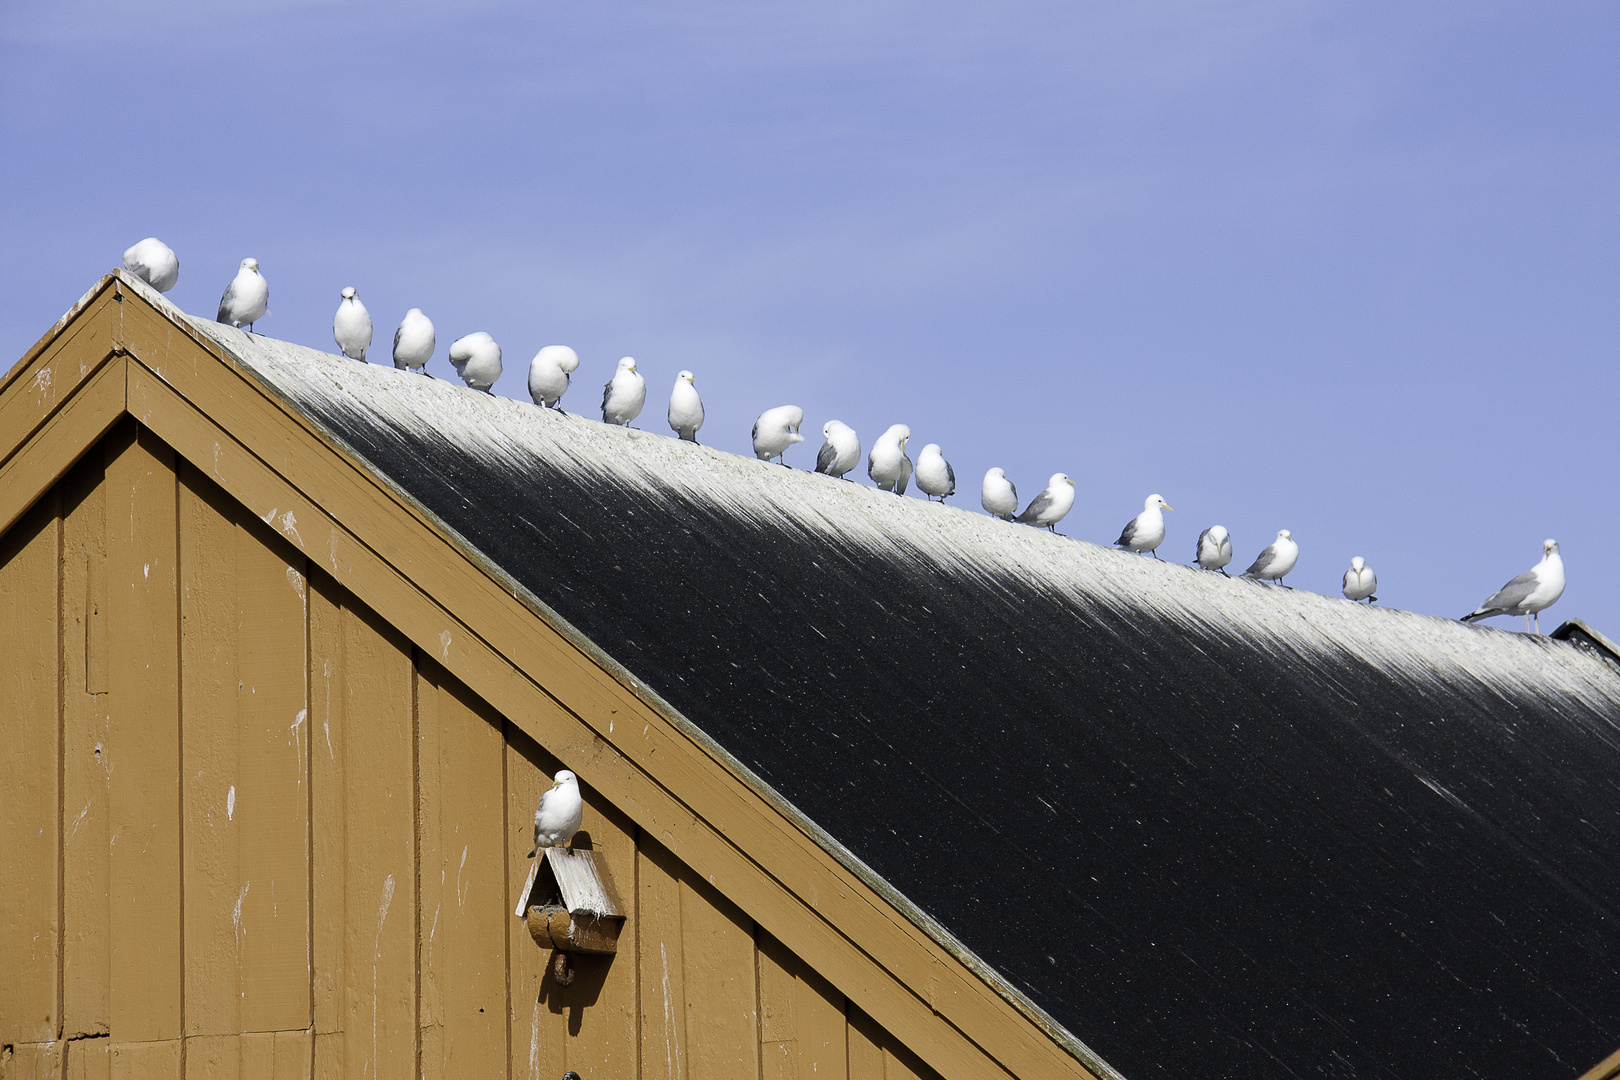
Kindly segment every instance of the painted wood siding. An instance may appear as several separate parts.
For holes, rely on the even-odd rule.
[[[148,432],[126,420],[0,540],[0,745],[7,746],[7,782],[0,791],[0,1076],[393,1077],[600,1077],[891,1080],[935,1075],[676,856],[680,837],[647,835],[590,788],[589,753],[569,752],[588,800],[583,843],[601,851],[631,912],[616,957],[580,957],[574,982],[563,988],[511,909],[527,869],[532,809],[560,762],[295,551],[276,528],[250,514]]]

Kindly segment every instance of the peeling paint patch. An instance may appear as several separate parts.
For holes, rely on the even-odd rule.
[[[226,802],[228,821],[234,819],[234,808],[236,800],[236,794],[234,785],[231,785],[228,791]]]
[[[447,630],[441,632],[439,639],[441,647],[441,654],[442,658],[448,660],[452,637],[449,631]]]

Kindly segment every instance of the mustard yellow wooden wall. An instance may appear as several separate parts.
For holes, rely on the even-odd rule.
[[[603,853],[631,910],[617,957],[582,959],[573,984],[562,988],[512,909],[528,863],[532,809],[559,763],[338,586],[149,433],[126,421],[0,541],[0,840],[0,1077],[483,1077],[690,1080],[896,1080],[933,1075],[792,953],[590,790],[585,767],[587,842]]]

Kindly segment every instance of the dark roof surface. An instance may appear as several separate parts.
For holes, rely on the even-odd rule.
[[[1620,1046],[1620,671],[1602,651],[1233,580],[644,433],[619,430],[415,376],[196,323],[689,718],[1129,1078],[1571,1077]],[[568,403],[588,407],[595,384],[580,385]]]

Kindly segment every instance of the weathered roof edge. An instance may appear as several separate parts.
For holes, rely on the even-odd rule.
[[[1549,635],[1552,639],[1566,641],[1599,654],[1620,668],[1620,646],[1598,631],[1580,618],[1571,618],[1563,623]]]
[[[201,335],[233,358],[263,390],[371,474],[399,499],[441,530],[476,565],[533,612],[548,623],[630,691],[757,792],[801,832],[960,963],[1088,1069],[1106,1080],[1127,1080],[1116,1069],[980,957],[757,774],[516,579],[316,417],[266,379],[259,377],[252,364],[206,329],[213,321],[186,314],[146,283],[118,267],[92,289],[45,338],[53,337],[107,280],[115,278],[136,293],[188,335]]]

